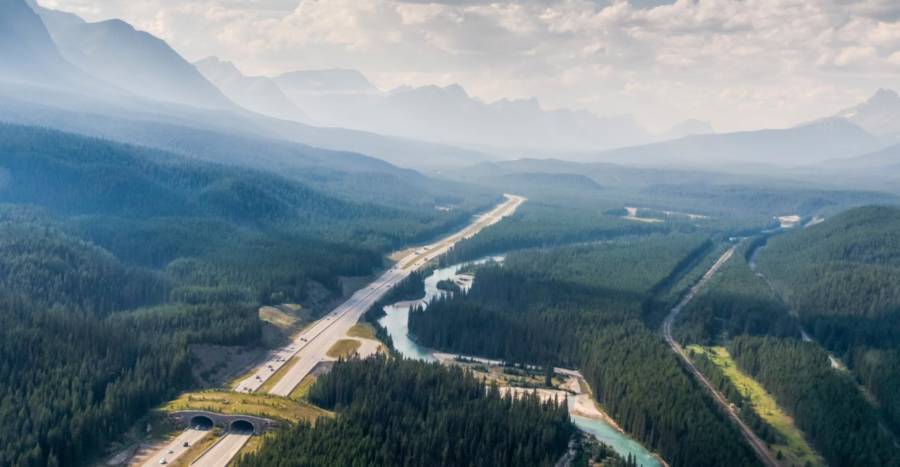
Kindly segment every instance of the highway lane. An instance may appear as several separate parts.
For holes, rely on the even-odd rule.
[[[769,451],[766,444],[747,426],[739,416],[735,408],[695,366],[682,347],[672,336],[672,327],[677,316],[708,283],[720,269],[735,253],[737,245],[734,245],[725,252],[690,290],[676,306],[672,308],[664,321],[662,328],[664,337],[669,346],[687,367],[694,378],[700,382],[713,397],[715,401],[739,429],[742,435],[763,463],[770,467],[779,467],[778,463]]]
[[[345,336],[347,332],[371,306],[394,286],[416,270],[445,253],[459,241],[473,236],[486,227],[513,213],[524,202],[525,198],[506,194],[506,201],[487,213],[479,216],[470,225],[455,233],[438,241],[420,248],[402,258],[391,268],[366,287],[355,292],[351,297],[293,339],[290,344],[270,355],[269,359],[235,387],[238,392],[255,392],[277,371],[295,357],[299,357],[269,392],[273,394],[287,396],[318,363],[327,359],[327,352],[335,342]]]
[[[353,297],[343,305],[346,309],[338,317],[334,318],[334,323],[319,334],[306,346],[301,349],[297,354],[299,358],[296,362],[271,389],[268,393],[281,396],[288,396],[307,374],[309,374],[318,363],[327,359],[327,351],[353,327],[367,310],[397,282],[407,275],[400,271],[394,271],[381,279],[371,286],[365,288],[359,297]]]
[[[295,357],[299,357],[269,392],[278,395],[287,396],[319,362],[327,360],[327,352],[335,342],[345,337],[348,331],[372,305],[395,285],[416,270],[445,253],[459,241],[473,236],[483,229],[512,214],[527,199],[517,196],[505,195],[506,200],[490,212],[479,216],[469,225],[461,230],[438,241],[420,248],[402,258],[391,268],[367,286],[357,291],[346,301],[295,337],[290,344],[276,351],[250,375],[236,385],[235,390],[239,392],[255,392],[277,371]],[[251,435],[237,434],[228,434],[191,466],[194,467],[224,467],[236,456]]]
[[[228,433],[211,448],[198,459],[191,464],[191,467],[224,467],[238,454],[241,449],[248,441],[252,435],[251,433]]]
[[[191,447],[205,437],[209,432],[209,430],[201,430],[189,428],[177,436],[159,450],[154,453],[141,465],[144,467],[158,466],[161,459],[165,459],[167,463],[171,463],[187,452]],[[189,443],[186,448],[183,443]]]

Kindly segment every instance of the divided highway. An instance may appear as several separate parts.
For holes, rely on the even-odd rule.
[[[155,454],[150,456],[142,465],[142,467],[149,467],[159,465],[160,461],[165,459],[166,463],[170,463],[177,459],[184,454],[193,446],[204,438],[210,431],[204,430],[189,428],[176,437]]]
[[[293,364],[273,386],[269,393],[286,397],[318,363],[326,360],[326,353],[337,341],[344,337],[349,329],[357,323],[363,314],[395,285],[430,261],[444,254],[459,241],[473,236],[483,229],[512,214],[526,199],[518,196],[505,195],[506,201],[487,213],[478,217],[473,223],[456,233],[416,250],[399,260],[394,267],[384,273],[368,286],[357,291],[347,300],[296,337],[289,345],[275,352],[251,374],[237,385],[236,390],[240,392],[255,392],[284,365]]]
[[[713,397],[715,401],[739,429],[744,438],[764,464],[770,467],[778,467],[779,465],[769,451],[766,444],[741,420],[735,409],[727,400],[695,366],[682,347],[672,336],[672,330],[674,321],[683,308],[690,303],[700,290],[705,287],[712,278],[719,270],[735,253],[737,245],[728,249],[690,290],[676,306],[672,308],[664,321],[662,329],[665,340],[669,346],[683,362],[695,379],[699,381]]]
[[[272,387],[268,393],[287,397],[317,364],[328,359],[326,353],[337,341],[345,337],[350,328],[355,325],[366,311],[393,287],[416,270],[447,252],[459,241],[474,236],[483,229],[514,213],[527,199],[523,197],[505,194],[506,200],[489,212],[479,216],[467,227],[434,243],[419,248],[402,258],[389,270],[385,272],[369,285],[357,291],[347,300],[298,335],[286,346],[270,354],[268,359],[235,386],[235,391],[249,393],[255,392],[284,365],[292,365]],[[230,432],[223,437],[208,451],[192,463],[191,467],[225,467],[247,442],[251,435],[246,433]],[[152,459],[157,460],[168,452],[169,446],[176,444],[181,447],[183,437],[195,430],[189,429]]]

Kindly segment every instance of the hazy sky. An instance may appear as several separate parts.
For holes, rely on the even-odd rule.
[[[342,67],[362,70],[383,90],[402,84],[463,84],[471,94],[488,101],[504,97],[538,97],[545,108],[563,107],[586,108],[600,115],[633,114],[642,124],[657,130],[689,117],[710,121],[720,130],[787,126],[829,114],[867,97],[879,87],[900,88],[900,0],[526,0],[518,2],[390,0],[41,0],[41,5],[76,12],[90,21],[118,17],[163,38],[191,61],[213,54],[232,61],[247,74],[268,74],[298,69]]]

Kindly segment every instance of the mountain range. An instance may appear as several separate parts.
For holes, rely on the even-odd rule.
[[[194,63],[208,79],[222,88],[229,97],[244,106],[274,116],[280,116],[274,100],[286,98],[290,101],[278,105],[299,107],[311,121],[322,125],[349,128],[389,135],[476,148],[489,152],[515,156],[523,152],[551,152],[609,148],[649,142],[654,139],[629,116],[601,118],[589,112],[564,109],[545,111],[536,99],[502,99],[492,103],[486,103],[472,96],[460,85],[441,86],[402,86],[384,93],[357,70],[335,69],[294,71],[270,78],[243,76],[232,63],[213,57]],[[276,97],[274,92],[255,96],[252,88],[260,86],[260,80],[276,84],[285,95]],[[684,133],[706,132],[695,127]]]
[[[235,64],[213,57],[191,64],[163,41],[118,19],[92,23],[68,13],[43,8],[28,0],[9,0],[0,5],[0,78],[8,84],[0,88],[0,103],[7,121],[35,124],[188,153],[202,151],[197,137],[184,147],[166,137],[162,128],[232,134],[241,138],[279,140],[339,151],[364,153],[403,167],[434,171],[518,157],[548,158],[654,166],[766,171],[776,167],[801,167],[839,159],[832,166],[886,160],[889,156],[860,158],[900,142],[900,99],[893,90],[880,90],[868,100],[829,117],[791,128],[715,134],[710,123],[688,120],[662,135],[650,135],[629,116],[599,117],[589,112],[564,109],[545,110],[536,99],[504,99],[488,103],[470,95],[461,85],[404,87],[382,92],[359,71],[342,69],[295,71],[272,77],[244,75]]]
[[[652,137],[629,116],[601,118],[589,112],[564,109],[550,111],[544,110],[536,99],[510,100],[506,98],[489,104],[471,96],[461,85],[440,86],[400,87],[387,92],[380,92],[371,84],[359,83],[355,88],[332,91],[314,87],[287,86],[289,96],[315,120],[324,124],[358,129],[397,136],[415,137],[431,141],[474,147],[500,153],[515,155],[518,150],[567,151],[619,147],[651,141]],[[276,80],[280,83],[288,82],[288,75]]]
[[[773,129],[706,135],[695,135],[664,142],[609,151],[604,153],[582,156],[582,160],[589,160],[657,166],[734,167],[744,170],[752,166],[789,167],[816,163],[831,159],[870,152],[882,147],[880,140],[853,123],[841,118],[831,118],[796,127],[784,129]]]
[[[315,147],[370,155],[398,165],[428,171],[492,160],[492,156],[474,150],[339,128],[322,128],[259,114],[235,104],[195,68],[161,40],[119,21],[88,23],[73,15],[33,6],[42,16],[37,15],[24,0],[5,0],[2,4],[0,76],[0,106],[5,121],[45,126],[132,143],[161,147],[178,152],[180,148],[160,128],[168,128],[178,133],[189,130],[293,142]],[[65,43],[65,55],[53,39],[53,34]]]
[[[116,19],[92,23],[85,21],[73,14],[51,10],[32,4],[32,8],[38,13],[62,56],[71,63],[101,80],[135,95],[163,102],[177,103],[205,109],[225,109],[235,111],[239,109],[219,89],[204,78],[195,67],[186,61],[165,42],[148,33],[137,30],[127,23]]]
[[[361,73],[354,70],[310,70],[292,72],[271,78],[291,103],[302,109],[311,120],[323,125],[359,129],[381,134],[414,136],[420,139],[473,148],[485,153],[497,154],[504,158],[534,157],[539,158],[553,157],[581,161],[602,161],[648,166],[704,167],[713,169],[766,171],[776,167],[801,167],[835,159],[850,158],[878,150],[900,139],[900,99],[894,91],[880,90],[866,102],[826,118],[789,128],[723,133],[716,133],[709,121],[685,120],[661,135],[650,135],[629,117],[600,118],[588,112],[567,110],[545,111],[536,99],[518,100],[504,99],[488,104],[469,95],[462,85],[403,87],[383,93]],[[226,93],[237,101],[241,92]],[[209,79],[216,81],[212,72],[203,71]]]
[[[877,136],[887,143],[900,143],[900,97],[895,90],[879,89],[871,98],[856,106],[844,110],[838,113],[837,117],[845,119],[857,125],[873,135]]]
[[[199,72],[240,106],[258,113],[278,118],[297,121],[308,121],[309,117],[287,97],[275,81],[267,77],[257,76],[246,76],[231,62],[223,61],[215,57],[208,57],[193,64]]]

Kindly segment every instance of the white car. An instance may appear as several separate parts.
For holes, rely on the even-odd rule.
[[[163,458],[159,460],[159,464],[163,465],[167,464],[167,460],[164,458]]]

